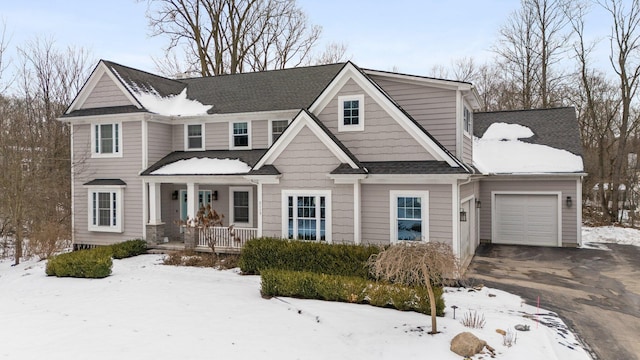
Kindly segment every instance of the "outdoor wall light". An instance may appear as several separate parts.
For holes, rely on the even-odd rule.
[[[480,200],[476,200],[476,208],[481,208],[481,202]]]
[[[212,195],[214,201],[217,201],[218,199],[218,192],[219,191],[215,190]]]
[[[178,190],[175,190],[172,194],[171,196],[172,200],[178,200]]]
[[[465,222],[467,221],[467,214],[465,210],[463,208],[460,212],[460,221]]]
[[[572,205],[572,200],[571,196],[567,196],[566,199],[566,204],[569,209]]]

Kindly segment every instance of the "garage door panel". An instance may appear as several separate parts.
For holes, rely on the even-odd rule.
[[[550,246],[558,246],[558,208],[557,195],[525,194],[495,194],[495,232],[493,243]]]

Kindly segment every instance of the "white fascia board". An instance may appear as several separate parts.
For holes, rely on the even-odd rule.
[[[286,147],[298,134],[305,126],[311,130],[314,134],[332,153],[341,163],[347,163],[354,169],[358,167],[350,157],[323,131],[307,113],[302,111],[294,119],[284,132],[269,149],[265,155],[261,159],[254,167],[256,171],[266,164],[272,164],[286,148]]]
[[[139,175],[148,182],[175,183],[189,183],[204,184],[227,185],[251,185],[250,181],[244,178],[244,175]]]
[[[521,173],[515,173],[511,174],[483,174],[482,181],[507,181],[530,180],[534,179],[539,180],[561,180],[564,178],[570,179],[579,178],[587,175],[587,173],[531,173],[527,174]]]
[[[111,72],[103,61],[100,61],[95,69],[77,96],[69,107],[66,113],[69,113],[82,107],[82,106],[104,74],[106,73],[132,104],[138,108],[143,108],[139,101],[135,98],[118,77],[114,75],[112,71]]]
[[[451,167],[459,167],[460,165],[456,160],[441,148],[412,121],[377,87],[350,63],[347,63],[340,73],[339,73],[310,107],[309,110],[316,115],[320,113],[339,92],[349,79],[352,79],[379,105],[412,137],[430,154],[438,161],[446,161]]]
[[[269,111],[247,112],[231,113],[217,114],[207,114],[188,116],[172,116],[170,120],[177,124],[196,121],[202,121],[206,123],[223,122],[228,122],[232,121],[237,122],[243,122],[257,120],[289,120],[295,117],[300,111],[300,109],[291,109],[287,110],[277,110]]]
[[[365,174],[327,174],[326,176],[330,179],[334,181],[335,184],[352,184],[357,183],[366,178],[368,176]]]
[[[469,174],[392,174],[369,174],[367,177],[361,180],[361,184],[456,184],[460,180],[466,180],[469,176]]]
[[[362,69],[366,74],[370,75],[393,78],[393,79],[410,83],[426,85],[439,88],[453,90],[468,90],[473,87],[471,84],[452,80],[441,79],[418,76],[388,72],[366,69]]]

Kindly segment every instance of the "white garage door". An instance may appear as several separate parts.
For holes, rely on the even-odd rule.
[[[558,195],[522,194],[495,194],[494,233],[492,242],[500,244],[534,245],[543,246],[558,246]]]

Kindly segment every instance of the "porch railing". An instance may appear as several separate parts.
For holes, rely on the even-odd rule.
[[[248,240],[257,237],[257,228],[243,228],[235,227],[231,228],[227,227],[209,227],[207,228],[199,229],[198,246],[205,247],[210,247],[209,241],[210,239],[215,240],[215,244],[216,248],[241,249]]]

